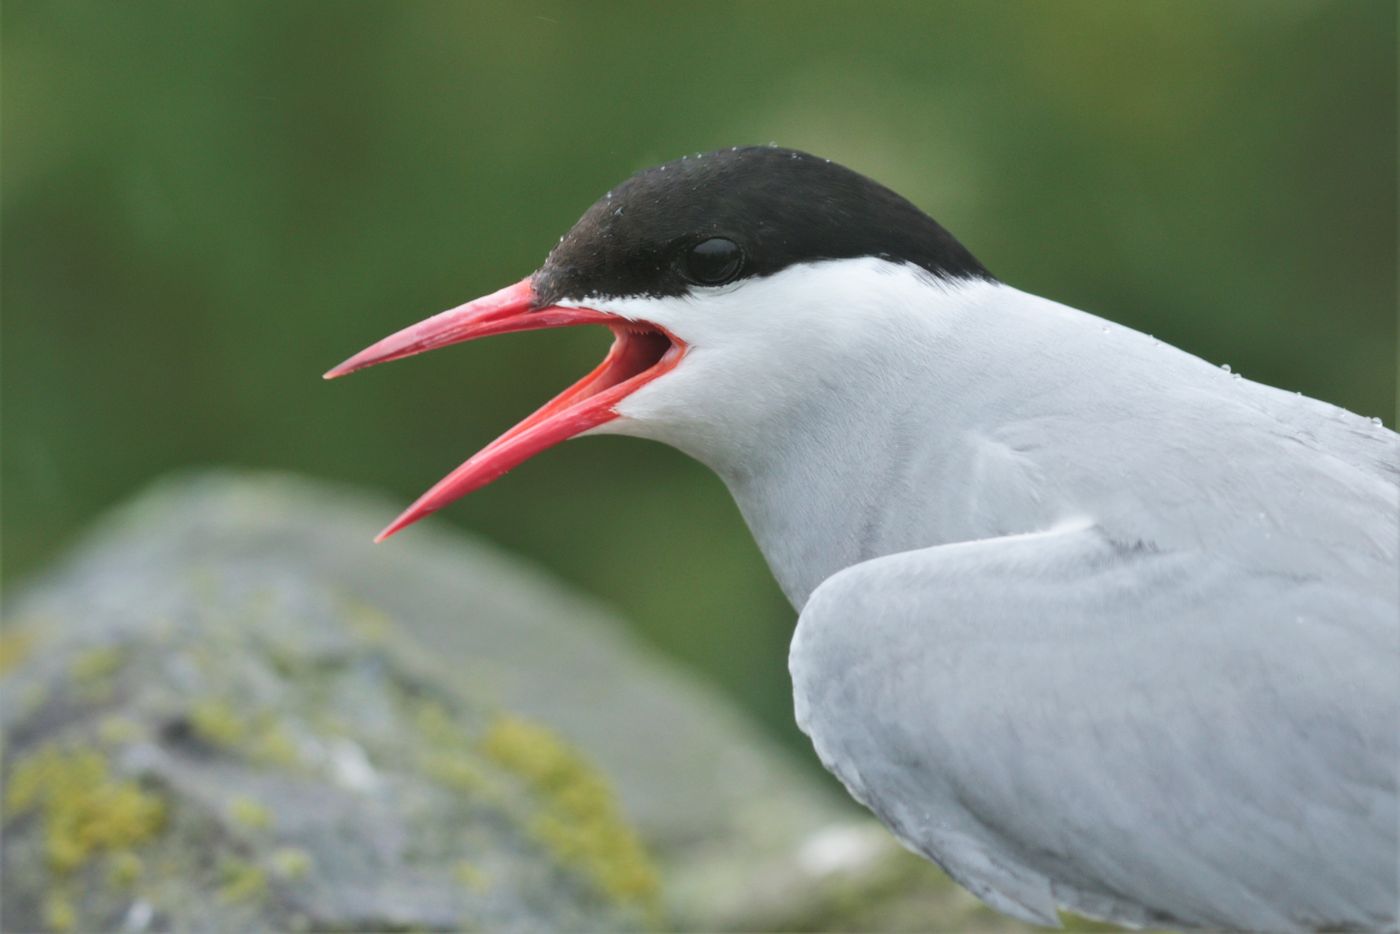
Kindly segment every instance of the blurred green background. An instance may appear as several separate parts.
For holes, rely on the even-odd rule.
[[[689,152],[767,140],[824,154],[884,181],[938,217],[1005,281],[1134,326],[1261,381],[1309,393],[1394,424],[1396,333],[1396,5],[1392,2],[1074,2],[749,3],[384,2],[58,3],[6,0],[3,11],[3,563],[7,581],[35,570],[99,510],[174,467],[221,463],[288,469],[386,489],[408,500],[600,359],[609,337],[580,330],[501,337],[326,385],[320,372],[394,328],[527,275],[591,200],[633,170]],[[718,682],[781,736],[794,741],[785,653],[793,619],[720,482],[675,452],[638,441],[605,437],[563,446],[431,520],[479,531],[622,608],[646,639]]]

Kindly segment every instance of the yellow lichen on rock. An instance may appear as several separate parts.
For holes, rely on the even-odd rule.
[[[657,875],[640,841],[620,815],[610,786],[582,757],[547,728],[516,717],[499,716],[482,739],[482,751],[489,758],[523,778],[541,798],[542,810],[529,821],[529,831],[562,861],[577,868],[611,898],[656,911],[659,888]]]
[[[109,714],[102,717],[98,724],[98,738],[103,745],[110,747],[118,746],[135,741],[142,736],[142,725],[131,718],[115,714]]]
[[[219,900],[228,904],[241,903],[260,900],[266,895],[267,881],[265,873],[257,865],[238,858],[227,858],[220,866],[219,871],[222,882],[218,894]]]
[[[73,930],[77,923],[77,913],[70,894],[64,887],[55,887],[45,895],[42,908],[44,924],[53,931],[65,932]]]
[[[245,795],[238,795],[231,800],[229,806],[229,816],[236,822],[245,827],[256,830],[265,830],[271,827],[273,822],[272,813],[264,805]]]
[[[479,760],[466,737],[454,722],[442,704],[431,699],[414,703],[412,710],[414,723],[427,741],[424,745],[426,751],[422,758],[421,767],[432,779],[445,786],[466,794],[480,794],[488,791],[490,784],[478,764]]]
[[[106,760],[99,751],[81,748],[68,751],[49,746],[16,763],[6,785],[6,812],[13,817],[37,810],[43,821],[44,845],[48,866],[57,874],[69,874],[97,852],[131,848],[159,833],[164,825],[166,814],[164,801],[132,781],[111,778]]]
[[[346,599],[344,603],[343,621],[356,635],[371,645],[380,645],[384,643],[392,630],[392,624],[388,615],[378,608],[358,600]]]
[[[423,757],[423,769],[433,780],[454,790],[468,794],[477,794],[486,791],[489,787],[480,770],[464,753],[447,750],[435,750]]]
[[[287,768],[299,763],[296,746],[287,732],[272,714],[264,712],[249,719],[243,716],[228,703],[216,698],[207,698],[196,702],[189,712],[189,720],[195,734],[205,742],[242,754],[256,763]]]
[[[128,889],[134,886],[144,872],[144,863],[141,858],[129,850],[119,850],[111,854],[108,861],[108,879],[112,886],[119,889]]]
[[[454,866],[453,873],[459,883],[476,893],[482,893],[488,889],[488,881],[486,875],[469,861],[461,860]]]
[[[37,640],[37,633],[30,627],[6,626],[0,633],[0,676],[21,663],[27,656]]]
[[[124,661],[123,653],[119,649],[107,647],[92,649],[83,653],[73,660],[70,666],[70,676],[79,686],[94,687],[100,686],[120,669]]]
[[[463,735],[443,704],[435,700],[426,699],[417,701],[412,708],[413,721],[426,738],[436,743],[445,742],[452,745],[460,745],[463,741]]]
[[[255,721],[245,749],[248,756],[255,762],[266,765],[289,768],[297,765],[299,761],[296,746],[286,729],[269,716],[264,716]]]
[[[272,853],[270,860],[273,869],[280,878],[291,881],[298,881],[305,878],[314,867],[314,860],[306,850],[298,847],[287,846],[279,848]]]
[[[191,710],[189,716],[190,723],[196,735],[207,742],[221,747],[236,748],[244,741],[247,734],[247,725],[229,705],[216,699],[205,699],[196,703]]]

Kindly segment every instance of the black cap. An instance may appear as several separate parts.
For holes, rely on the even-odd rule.
[[[771,275],[797,263],[870,256],[911,264],[941,279],[992,279],[990,273],[944,228],[897,193],[843,166],[800,151],[776,147],[741,147],[676,160],[635,174],[594,204],[562,239],[532,279],[539,305],[592,296],[665,296],[686,294],[714,281],[708,272],[728,273],[723,281]],[[696,257],[703,259],[697,277]]]

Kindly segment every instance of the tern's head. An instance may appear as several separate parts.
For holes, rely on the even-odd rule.
[[[452,343],[505,332],[597,323],[611,328],[616,340],[601,365],[445,477],[381,534],[382,538],[491,481],[540,451],[589,430],[634,434],[664,440],[703,459],[757,431],[768,431],[867,349],[867,341],[889,341],[889,332],[868,326],[881,311],[887,284],[915,279],[932,287],[959,279],[990,278],[984,267],[942,227],[902,197],[857,173],[815,156],[776,147],[747,147],[684,158],[642,172],[620,184],[589,208],[531,277],[392,334],[329,372],[327,378]]]

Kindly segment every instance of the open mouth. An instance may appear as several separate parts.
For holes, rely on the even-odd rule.
[[[500,333],[598,323],[611,329],[615,339],[604,360],[596,368],[482,449],[426,492],[376,537],[376,543],[494,480],[536,454],[617,417],[616,405],[624,398],[676,366],[686,351],[685,344],[659,327],[591,309],[558,306],[534,307],[534,293],[528,278],[492,294],[424,320],[382,340],[324,374],[329,380],[367,367],[444,346]]]

